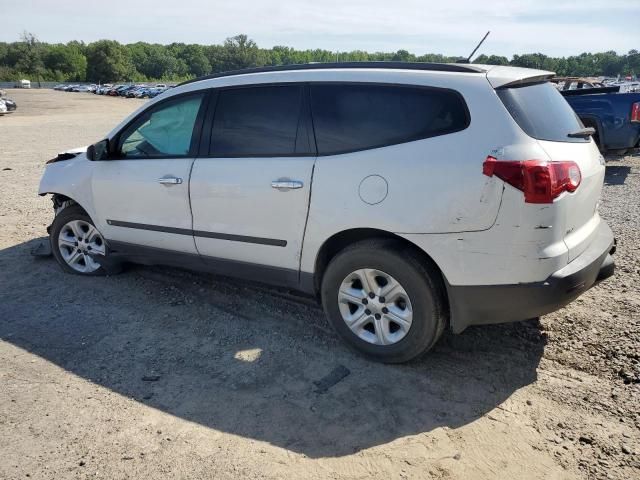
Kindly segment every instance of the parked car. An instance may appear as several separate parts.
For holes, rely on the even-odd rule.
[[[640,92],[640,82],[630,82],[627,87],[627,91],[630,92]]]
[[[138,87],[135,85],[129,85],[119,91],[119,96],[125,97],[126,98],[129,92],[136,89]]]
[[[52,252],[64,271],[89,276],[116,272],[122,262],[157,263],[205,270],[294,288],[318,297],[332,325],[348,344],[373,359],[386,362],[406,361],[432,348],[446,327],[457,333],[471,325],[527,319],[555,311],[613,273],[614,234],[597,212],[605,172],[604,161],[590,135],[558,92],[547,80],[551,72],[499,66],[370,62],[272,67],[207,77],[184,83],[143,105],[97,144],[62,154],[47,163],[38,194],[52,194],[56,215],[49,230]]]
[[[121,91],[129,87],[128,85],[116,85],[116,86],[112,88],[109,92],[109,95],[114,96],[119,96]]]
[[[6,93],[4,90],[0,90],[0,116],[5,114],[14,112],[17,108],[16,102],[6,97]]]
[[[126,95],[126,91],[131,88],[131,85],[122,85],[117,88],[116,89],[116,96],[122,96]]]
[[[162,93],[167,90],[167,87],[155,87],[157,88],[150,89],[148,92],[148,97],[150,98],[154,98]]]
[[[640,147],[640,92],[632,93],[620,93],[612,91],[610,87],[603,89],[591,89],[566,92],[562,92],[566,100],[576,113],[584,125],[595,129],[594,138],[601,151],[622,154],[633,148]]]
[[[140,94],[147,90],[148,86],[137,86],[133,88],[128,90],[127,89],[126,96],[128,98],[134,98],[138,97],[138,94]]]
[[[94,91],[95,94],[104,95],[108,89],[112,88],[112,84],[104,84],[100,86]]]
[[[107,95],[112,96],[119,96],[119,92],[123,89],[127,88],[127,85],[116,85],[107,91]]]
[[[5,97],[1,97],[3,98],[0,98],[0,101],[4,102],[6,109],[6,113],[10,113],[16,110],[17,109],[17,105],[15,101],[11,99]]]
[[[151,87],[142,87],[134,91],[133,97],[138,98],[148,98],[150,93],[153,88]]]
[[[67,86],[64,84],[59,84],[55,86],[54,85],[53,89],[58,91],[65,90],[63,89]]]
[[[166,90],[166,88],[160,87],[148,87],[136,93],[136,97],[141,98],[153,98],[161,93]]]

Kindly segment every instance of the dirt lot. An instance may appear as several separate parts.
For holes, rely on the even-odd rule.
[[[442,478],[588,478],[639,479],[640,471],[640,156],[610,159],[601,212],[618,236],[617,275],[561,311],[532,322],[469,329],[460,336],[446,335],[429,356],[406,366],[375,365],[348,351],[330,329],[317,305],[286,292],[168,268],[133,267],[115,277],[86,279],[63,273],[52,259],[35,259],[28,253],[45,235],[52,213],[49,199],[35,195],[44,162],[61,150],[97,141],[141,101],[36,90],[8,92],[18,103],[18,113],[0,118],[0,349],[0,479],[124,478],[409,479]],[[342,365],[351,373],[324,393],[314,384]]]

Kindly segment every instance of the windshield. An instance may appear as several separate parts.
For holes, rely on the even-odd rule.
[[[567,136],[584,128],[584,126],[570,106],[562,96],[552,84],[547,82],[541,83],[496,89],[496,92],[511,115],[518,124],[529,136],[541,140],[564,142],[584,143],[589,141],[589,137],[572,138]]]

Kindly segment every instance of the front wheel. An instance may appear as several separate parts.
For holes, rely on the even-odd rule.
[[[445,304],[440,276],[437,270],[394,241],[375,240],[361,242],[345,249],[332,259],[323,277],[321,291],[323,306],[329,320],[337,332],[349,345],[374,360],[389,363],[398,363],[410,360],[424,353],[434,345],[442,333],[446,320]]]
[[[65,272],[77,274],[98,276],[107,274],[96,259],[106,256],[106,245],[102,236],[84,210],[75,204],[65,208],[56,215],[51,227],[50,238],[52,253]]]

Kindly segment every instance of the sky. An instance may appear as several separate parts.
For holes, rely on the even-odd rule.
[[[51,43],[81,40],[87,43],[101,39],[114,39],[126,44],[141,41],[166,44],[174,42],[216,44],[233,35],[244,33],[264,48],[281,45],[302,49],[320,48],[335,51],[363,50],[388,52],[404,49],[416,54],[435,53],[467,56],[488,29],[492,32],[478,53],[495,54],[511,57],[515,53],[542,53],[552,56],[567,56],[581,53],[614,50],[621,54],[640,47],[640,0],[583,0],[579,1],[545,0],[284,0],[271,1],[251,0],[108,0],[104,1],[34,0],[0,0],[2,21],[0,41],[16,41],[23,30],[34,33],[40,40]]]

